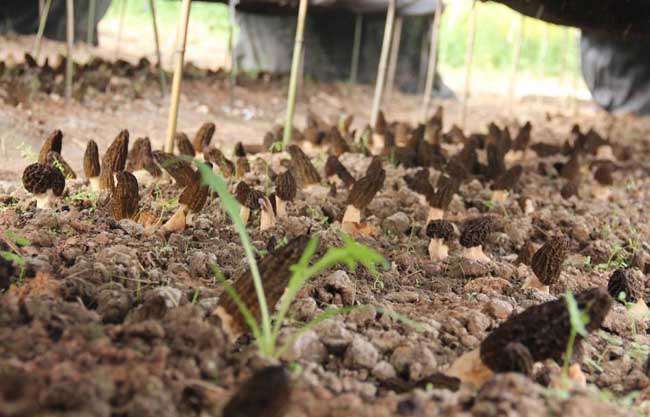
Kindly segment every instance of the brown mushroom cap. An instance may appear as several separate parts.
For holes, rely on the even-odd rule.
[[[251,171],[251,167],[247,157],[243,156],[245,157],[238,157],[236,161],[235,172],[236,177],[241,179],[242,178],[248,173]]]
[[[100,186],[103,189],[112,189],[114,185],[113,182],[113,174],[116,172],[123,171],[125,168],[128,152],[129,132],[126,130],[122,130],[106,151],[101,163]]]
[[[609,280],[607,288],[608,292],[615,300],[620,301],[619,296],[623,292],[625,295],[625,301],[634,303],[644,298],[645,288],[644,282],[633,275],[630,271],[623,269],[617,269],[612,274]]]
[[[491,233],[493,233],[499,227],[499,221],[493,216],[483,216],[467,220],[464,222],[460,238],[460,243],[463,247],[468,248],[475,247],[483,245]]]
[[[214,147],[210,147],[204,151],[205,160],[215,164],[226,178],[232,177],[235,173],[236,168],[234,163],[225,157],[225,155],[218,149]]]
[[[523,151],[529,146],[531,137],[532,125],[530,121],[527,121],[520,129],[513,143],[512,150]]]
[[[601,164],[596,170],[594,174],[594,178],[600,185],[605,186],[611,186],[614,182],[612,173],[613,171],[613,164]]]
[[[54,151],[50,151],[47,155],[47,164],[61,171],[65,178],[70,179],[76,179],[77,177],[76,173],[68,163],[63,158],[59,153]]]
[[[277,197],[284,201],[293,201],[296,195],[297,191],[297,185],[295,179],[289,170],[288,170],[276,176],[276,191]]]
[[[505,153],[503,147],[498,144],[491,143],[487,145],[486,153],[487,151],[487,162],[488,164],[485,173],[485,177],[489,179],[494,180],[498,178],[503,175],[506,171],[505,164]]]
[[[154,177],[159,177],[162,175],[162,171],[155,162],[151,147],[150,141],[148,137],[138,138],[134,143],[131,150],[129,151],[126,171],[132,172],[141,170],[145,170]]]
[[[436,191],[428,200],[429,205],[432,207],[438,208],[446,211],[454,196],[458,191],[460,187],[460,183],[457,179],[451,178],[445,175],[441,175],[438,180],[436,186]]]
[[[580,159],[578,151],[574,151],[573,154],[568,161],[562,167],[560,171],[560,176],[570,181],[573,181],[580,176]]]
[[[181,187],[184,187],[188,185],[193,181],[195,172],[190,163],[171,154],[160,151],[154,151],[153,156],[158,165],[170,175],[175,180],[177,185]]]
[[[578,196],[580,185],[580,178],[579,176],[573,180],[569,181],[561,188],[560,193],[563,198],[568,199],[573,196]]]
[[[517,259],[515,263],[518,264],[530,265],[533,257],[536,252],[534,244],[531,240],[527,240],[524,244],[519,250]]]
[[[366,176],[378,176],[383,170],[383,166],[382,159],[378,156],[374,156],[371,161],[366,170]]]
[[[188,156],[193,158],[195,155],[195,150],[193,145],[186,134],[182,132],[177,132],[174,137],[174,141],[178,150],[180,155]]]
[[[454,235],[454,228],[452,223],[448,221],[444,220],[433,220],[428,223],[426,229],[426,235],[431,239],[442,239],[447,240]]]
[[[558,282],[563,265],[568,253],[569,241],[566,237],[554,237],[544,244],[534,255],[531,261],[531,268],[542,284],[547,285],[552,285]]]
[[[54,151],[60,154],[62,151],[62,140],[63,136],[62,131],[57,129],[52,132],[46,139],[43,143],[40,149],[39,153],[38,162],[42,164],[47,164],[47,155],[50,151]]]
[[[194,149],[196,153],[200,153],[204,151],[204,149],[210,146],[211,141],[216,129],[215,123],[205,122],[200,128],[197,132],[192,143],[193,143]]]
[[[336,156],[330,155],[327,160],[324,168],[325,174],[328,177],[335,175],[341,180],[346,187],[350,187],[354,184],[355,180],[354,178],[343,164],[339,160]]]
[[[386,175],[385,170],[380,167],[379,171],[373,170],[367,175],[355,182],[349,194],[347,202],[348,205],[352,205],[357,209],[361,210],[368,206],[375,196],[383,187]]]
[[[234,156],[238,157],[239,158],[246,157],[246,152],[242,142],[237,142],[234,149]]]
[[[523,172],[523,167],[520,165],[515,165],[508,170],[500,176],[495,180],[491,187],[492,190],[513,190],[519,181]]]
[[[342,136],[339,130],[336,126],[333,126],[328,132],[325,137],[324,141],[329,144],[329,153],[335,156],[339,156],[346,152],[350,152],[350,147],[349,145]]]
[[[303,186],[320,183],[321,179],[318,172],[309,159],[299,146],[295,145],[290,145],[287,149],[291,157],[293,172],[298,183],[299,183]]]
[[[505,347],[503,352],[504,354],[504,363],[509,363],[508,368],[508,372],[515,372],[523,374],[527,376],[531,376],[534,363],[534,360],[528,348],[522,344],[517,342],[510,342]]]
[[[223,416],[232,417],[256,416],[275,417],[282,417],[286,415],[290,404],[291,393],[290,378],[288,373],[281,364],[274,366],[268,366],[256,371],[238,390],[230,399],[223,410]]]
[[[88,141],[86,149],[84,155],[83,167],[86,178],[92,178],[100,176],[100,171],[99,154],[98,147],[95,141],[91,139]]]
[[[52,167],[45,164],[35,163],[26,167],[23,173],[22,180],[24,188],[29,192],[33,194],[42,194],[51,188],[51,175]]]
[[[240,181],[237,185],[235,191],[235,197],[240,204],[252,210],[256,210],[260,209],[259,198],[261,193],[251,187],[244,181]],[[263,192],[262,195],[263,198]]]
[[[530,307],[519,314],[512,316],[493,331],[482,342],[480,348],[480,356],[483,363],[495,372],[508,372],[513,370],[511,357],[506,352],[506,347],[511,343],[519,343],[527,349],[535,362],[542,361],[547,359],[560,360],[565,352],[571,330],[571,322],[566,300],[562,298]],[[586,326],[587,332],[592,332],[600,327],[612,304],[612,300],[604,289],[598,288],[593,288],[583,291],[575,296],[579,309],[586,312],[590,319]],[[583,338],[579,333],[576,337],[576,345],[580,344]]]
[[[138,210],[139,200],[138,183],[136,178],[130,173],[125,171],[121,171],[115,174],[116,178],[116,183],[111,195],[111,203],[113,214],[116,220],[120,220],[126,218],[130,219],[134,218]]]
[[[429,170],[427,169],[420,169],[413,176],[405,175],[404,179],[409,189],[410,189],[419,194],[424,196],[428,200],[432,199],[435,191],[430,181]]]
[[[195,213],[199,212],[205,205],[210,190],[209,185],[203,185],[201,173],[197,171],[194,176],[194,180],[185,187],[179,198],[179,203],[187,206],[190,212]]]

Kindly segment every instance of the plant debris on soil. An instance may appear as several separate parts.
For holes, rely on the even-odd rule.
[[[43,157],[24,162],[25,173],[0,184],[0,416],[284,416],[630,416],[650,413],[650,342],[646,301],[650,295],[650,226],[647,213],[650,140],[645,136],[565,121],[564,131],[552,124],[553,114],[521,124],[488,119],[491,124],[465,132],[445,119],[442,109],[420,126],[383,113],[377,126],[366,126],[359,120],[309,112],[305,129],[295,129],[293,144],[285,151],[279,150],[280,129],[268,123],[263,145],[227,144],[212,139],[220,120],[203,119],[203,127],[176,137],[177,156],[160,152],[158,144],[116,125],[89,147],[81,170],[81,151],[69,158],[69,131],[46,132],[39,139]],[[302,332],[277,360],[263,357],[224,288],[224,280],[243,291],[247,304],[255,299],[244,248],[220,198],[203,180],[189,157],[208,162],[240,202],[263,278],[273,303],[279,299],[307,237],[319,236],[318,256],[344,243],[344,233],[384,256],[388,264],[375,275],[361,266],[353,269],[341,264],[309,280],[295,299],[279,337],[283,342],[320,313],[334,307],[352,307]],[[29,102],[24,85],[32,85],[31,94],[50,94],[60,91],[58,66],[42,66],[27,59],[24,65],[0,70],[0,97],[9,108]],[[101,97],[117,72],[131,89],[140,77],[156,84],[150,65],[94,61],[78,68],[79,89]],[[235,318],[236,333],[226,320]],[[259,306],[249,304],[257,319]]]

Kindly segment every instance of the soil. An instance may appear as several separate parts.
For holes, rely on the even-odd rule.
[[[551,388],[548,381],[561,369],[553,360],[537,364],[532,377],[511,373],[494,375],[478,388],[451,383],[441,376],[459,356],[477,348],[486,335],[511,315],[571,291],[605,286],[615,268],[629,267],[646,282],[650,233],[647,154],[650,150],[648,120],[607,116],[580,102],[573,109],[562,100],[525,100],[515,103],[512,118],[502,97],[482,96],[470,100],[466,131],[485,131],[489,121],[514,129],[528,119],[533,123],[532,142],[564,143],[574,122],[586,130],[592,126],[626,153],[617,162],[609,200],[594,198],[595,179],[587,172],[577,197],[561,198],[562,181],[552,166],[566,157],[527,158],[519,186],[502,204],[490,201],[491,190],[476,180],[464,183],[445,215],[457,225],[482,213],[501,217],[504,230],[491,234],[483,249],[492,261],[486,264],[462,260],[458,243],[451,243],[450,258],[439,263],[429,260],[425,232],[427,209],[402,178],[417,171],[385,162],[386,183],[362,214],[377,233],[357,239],[382,254],[390,265],[375,278],[364,269],[334,268],[312,279],[300,292],[282,334],[286,335],[331,306],[375,305],[383,311],[361,309],[329,319],[303,334],[281,360],[292,373],[288,416],[596,416],[631,416],[650,412],[650,381],[647,364],[650,342],[646,320],[634,321],[623,304],[615,303],[601,328],[588,336],[575,358],[587,380],[565,391]],[[104,201],[92,199],[83,180],[68,181],[64,196],[52,210],[38,210],[20,183],[20,174],[51,130],[63,130],[63,155],[82,178],[81,160],[88,138],[96,140],[102,154],[121,129],[129,129],[132,138],[149,136],[155,149],[163,145],[169,99],[160,96],[154,72],[139,78],[113,75],[105,92],[90,88],[68,103],[56,92],[33,91],[26,99],[11,94],[16,91],[0,83],[0,127],[2,168],[0,172],[0,250],[15,252],[25,263],[22,279],[18,261],[8,269],[13,284],[0,297],[0,416],[219,416],[229,399],[254,372],[270,362],[259,357],[253,338],[228,339],[213,311],[224,290],[208,265],[217,264],[227,279],[237,278],[247,266],[237,234],[216,198],[211,198],[186,231],[162,236],[130,220],[115,221]],[[230,157],[234,143],[260,144],[264,134],[284,118],[286,79],[240,79],[231,106],[226,75],[198,72],[184,80],[178,129],[191,135],[207,120],[218,125],[214,141]],[[280,241],[307,233],[321,235],[320,252],[341,244],[339,229],[349,191],[339,187],[336,194],[301,192],[274,229],[258,231],[259,214],[253,214],[248,228],[254,245],[262,253],[273,237]],[[341,114],[354,114],[356,128],[369,118],[370,87],[308,82],[303,85],[296,125],[301,128],[308,108],[317,112],[326,121],[336,121]],[[520,287],[533,271],[517,262],[519,250],[530,238],[537,247],[557,232],[569,237],[571,250],[558,283],[549,294]],[[180,189],[168,183],[140,188],[140,207],[166,219],[176,211]],[[384,109],[389,121],[419,122],[419,98],[393,93]],[[347,152],[339,158],[356,179],[362,177],[371,158]],[[246,179],[262,190],[266,172],[256,160],[269,154],[248,155],[254,170]],[[460,103],[445,101],[445,131],[460,120]],[[518,202],[522,196],[534,201],[535,211],[526,215]],[[318,150],[310,155],[322,173],[325,152]],[[388,311],[418,322],[417,329]]]

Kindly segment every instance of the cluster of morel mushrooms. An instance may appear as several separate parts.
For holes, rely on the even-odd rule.
[[[562,145],[531,143],[531,123],[524,124],[513,139],[508,128],[490,124],[486,133],[475,133],[467,136],[456,125],[444,134],[442,108],[425,123],[412,128],[407,123],[388,123],[382,113],[374,127],[353,130],[350,115],[331,125],[311,112],[304,131],[294,130],[295,141],[283,153],[274,146],[280,139],[281,129],[275,128],[264,136],[263,147],[266,152],[259,155],[274,186],[274,192],[265,194],[251,177],[251,149],[238,142],[230,159],[211,143],[215,130],[215,124],[204,123],[191,142],[185,133],[177,133],[175,143],[180,156],[153,150],[148,138],[137,138],[129,151],[129,132],[121,131],[100,160],[97,144],[89,140],[84,159],[84,173],[89,187],[107,198],[115,220],[132,219],[165,235],[192,227],[194,215],[202,209],[212,194],[193,165],[192,159],[202,160],[225,178],[241,206],[241,217],[246,224],[254,218],[251,214],[259,211],[259,229],[272,230],[279,218],[286,217],[299,193],[329,195],[347,191],[344,213],[340,219],[340,228],[353,236],[378,233],[377,228],[364,222],[364,212],[378,192],[384,188],[386,163],[404,167],[409,174],[393,182],[393,188],[404,184],[419,196],[420,203],[428,209],[427,224],[421,229],[429,240],[429,256],[433,262],[445,262],[452,247],[459,248],[458,255],[469,262],[492,262],[490,255],[484,252],[484,244],[491,234],[501,228],[505,219],[495,214],[466,219],[454,223],[446,218],[448,207],[463,185],[478,181],[496,204],[512,199],[524,214],[535,212],[535,202],[523,196],[520,180],[529,168],[556,181],[562,197],[569,199],[581,193],[582,185],[590,181],[589,189],[594,199],[609,199],[617,162],[629,159],[629,151],[603,138],[592,130],[584,134],[576,125],[571,132],[572,138]],[[534,363],[550,358],[560,360],[566,348],[571,326],[565,299],[556,299],[530,308],[508,319],[485,339],[477,351],[467,353],[449,368],[446,374],[477,385],[493,372],[517,371],[529,374]],[[62,157],[62,132],[57,130],[46,139],[41,148],[38,161],[24,169],[23,180],[24,188],[34,195],[38,208],[50,208],[64,192],[66,179],[76,178],[76,174]],[[559,283],[563,263],[571,248],[570,240],[563,235],[550,236],[538,250],[530,240],[521,249],[518,261],[530,266],[534,274],[523,286],[528,289],[547,292]],[[588,331],[599,328],[611,305],[621,292],[644,309],[641,286],[626,270],[613,273],[608,289],[593,288],[575,295],[578,306],[589,314]],[[298,261],[308,241],[307,236],[299,236],[281,248],[269,253],[259,262],[269,305],[277,303],[287,284],[290,266]],[[181,189],[178,210],[165,222],[139,206],[139,188],[154,183],[170,183]],[[245,323],[235,303],[223,296],[216,313],[234,338],[246,331]],[[243,301],[258,319],[260,314],[250,273],[246,272],[236,280],[235,286]],[[365,174],[356,179],[338,158],[345,153],[360,153],[372,159]],[[307,154],[315,150],[328,152],[323,172],[319,172]],[[434,185],[431,181],[431,171],[439,173]],[[579,367],[573,369],[580,379]]]

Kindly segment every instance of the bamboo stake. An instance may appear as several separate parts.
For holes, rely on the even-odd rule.
[[[152,20],[152,24],[154,35],[155,46],[157,63],[159,72],[161,95],[164,96],[167,88],[166,83],[166,78],[165,73],[163,68],[160,45],[159,34],[157,20],[157,12],[155,2],[154,0],[149,0],[149,3]]]
[[[51,6],[52,0],[46,0],[41,13],[40,12],[40,17],[39,26],[35,42],[33,51],[34,59],[38,61],[40,53],[41,42],[43,37],[44,31],[49,13]]]
[[[302,50],[304,46],[304,28],[308,5],[308,0],[300,0],[297,21],[296,33],[295,37],[291,71],[288,96],[287,111],[283,135],[283,147],[285,148],[290,144],[292,137],[294,113],[295,109],[296,93],[301,62],[302,60]]]
[[[96,0],[89,0],[89,9],[87,23],[87,42],[90,46],[94,44],[94,30],[95,26],[96,6]]]
[[[230,92],[229,91],[230,99],[230,107],[233,107],[235,98],[234,93],[235,87],[237,83],[238,71],[238,63],[235,54],[234,39],[234,35],[236,24],[236,7],[238,3],[238,0],[229,0],[229,24],[228,47],[228,55],[230,58],[230,86],[229,84]]]
[[[425,87],[423,97],[422,114],[423,112],[423,120],[425,123],[427,119],[435,83],[437,64],[438,64],[437,59],[440,26],[442,11],[442,0],[436,0],[436,8],[431,29],[431,38],[429,56]]]
[[[386,90],[387,96],[391,95],[394,89],[394,85],[395,79],[401,39],[401,35],[403,23],[403,16],[397,16],[395,20],[394,27],[393,36],[391,46],[388,69]]]
[[[371,115],[371,126],[375,125],[377,120],[381,105],[383,91],[384,89],[386,76],[387,64],[392,36],[394,22],[395,18],[396,0],[389,0],[389,4],[387,12],[386,22],[384,32],[378,72],[373,101]]]
[[[464,129],[466,124],[468,101],[470,96],[471,78],[472,67],[476,32],[476,0],[473,0],[470,17],[468,35],[468,42],[466,58],[466,63],[465,86],[464,90],[461,114],[461,128]]]
[[[433,27],[434,14],[428,17],[431,22],[428,27],[427,36],[423,36],[420,45],[420,51],[419,55],[420,59],[418,73],[418,77],[417,92],[425,92],[426,75],[428,66],[429,44],[431,37],[432,25]]]
[[[361,47],[362,34],[363,20],[363,15],[359,13],[360,14],[356,14],[355,21],[354,41],[353,44],[351,65],[349,82],[353,84],[357,82],[358,74],[358,70]]]
[[[128,0],[122,0],[122,8],[120,13],[120,17],[118,29],[118,34],[115,52],[115,59],[117,59],[119,55],[120,52],[122,36],[125,17],[128,3]]]
[[[67,22],[66,26],[67,32],[66,70],[65,75],[65,92],[66,100],[70,100],[72,96],[72,84],[74,65],[72,53],[74,40],[74,0],[66,0],[66,10]]]
[[[191,0],[183,0],[182,9],[177,36],[177,52],[175,68],[173,75],[170,108],[168,122],[167,138],[165,147],[165,151],[169,153],[173,153],[174,147],[174,137],[176,132],[182,77],[183,73],[184,57],[187,40],[188,25],[189,21],[191,6]]]
[[[525,32],[525,17],[522,13],[520,16],[520,26],[518,36],[516,39],[511,74],[509,82],[508,93],[508,107],[510,115],[512,116],[513,112],[515,89],[516,89],[518,70],[521,53],[521,49]]]
[[[44,0],[38,0],[39,6],[39,20],[40,22],[40,18],[43,12],[45,3]]]

